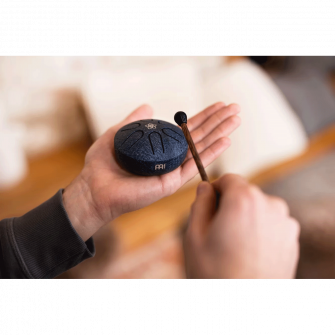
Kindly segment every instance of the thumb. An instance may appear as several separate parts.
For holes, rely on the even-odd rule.
[[[150,118],[152,117],[153,113],[151,106],[144,104],[136,109],[123,120],[118,126],[118,128],[120,128],[125,125],[132,122],[143,119]]]
[[[110,128],[100,137],[99,141],[109,146],[111,139],[113,139],[116,133],[120,128],[129,123],[139,120],[148,118],[152,118],[153,112],[152,108],[148,105],[144,104],[136,109],[130,114],[122,121],[118,124]]]
[[[197,189],[197,194],[196,199],[193,205],[192,205],[190,221],[188,229],[191,235],[195,238],[201,238],[205,231],[207,226],[211,221],[215,213],[216,197],[215,192],[213,187],[210,183],[206,182],[201,182]]]

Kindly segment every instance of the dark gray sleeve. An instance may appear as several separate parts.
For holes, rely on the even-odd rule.
[[[74,229],[68,217],[63,205],[62,192],[64,190],[59,190],[54,196],[36,208],[22,216],[6,219],[0,221],[0,278],[53,278],[57,276],[88,258],[93,257],[95,253],[95,249],[92,237],[84,242]]]

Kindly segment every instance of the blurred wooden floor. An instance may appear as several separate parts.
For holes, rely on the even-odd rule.
[[[56,193],[58,189],[63,188],[69,184],[80,171],[83,165],[85,154],[90,144],[89,140],[85,140],[72,144],[66,147],[28,160],[28,175],[17,185],[7,190],[0,190],[0,219],[7,217],[20,216],[46,200]]]
[[[37,206],[55,194],[61,188],[65,188],[80,172],[83,166],[86,152],[90,144],[89,140],[84,140],[43,156],[35,158],[29,160],[29,172],[25,179],[18,185],[8,190],[0,191],[0,220],[7,217],[20,216]],[[113,223],[114,229],[125,251],[131,250],[152,240],[162,233],[177,229],[179,224],[186,217],[195,196],[195,186],[191,187],[186,187],[170,197],[163,199],[148,207],[138,211],[126,214],[119,218]]]
[[[29,159],[29,174],[21,183],[7,191],[0,191],[0,219],[15,216],[20,216],[49,198],[56,193],[58,189],[66,187],[82,169],[86,152],[90,144],[90,140],[86,139],[43,156]],[[126,214],[117,219],[110,227],[118,243],[120,252],[125,255],[151,243],[159,237],[165,234],[172,234],[179,230],[187,218],[191,204],[195,198],[196,184],[194,183],[185,186],[175,194],[138,211]],[[251,178],[252,182],[261,185],[286,175],[296,170],[325,152],[335,147],[335,124],[311,139],[310,145],[304,154],[290,161],[266,170]],[[108,239],[107,244],[111,244]]]

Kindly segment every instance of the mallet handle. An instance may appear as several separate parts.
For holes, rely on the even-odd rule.
[[[186,139],[188,143],[189,147],[194,159],[200,174],[203,181],[205,181],[209,182],[209,180],[202,163],[190,133],[189,131],[186,123],[182,123],[181,126],[183,132]]]

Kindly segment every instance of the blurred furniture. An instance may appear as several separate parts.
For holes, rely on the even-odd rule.
[[[304,128],[309,136],[318,132],[328,125],[335,122],[335,94],[331,83],[330,76],[335,69],[335,57],[326,57],[292,56],[286,58],[284,64],[281,69],[272,73],[272,78],[276,84],[284,94],[286,98],[303,123]]]
[[[241,106],[242,125],[231,136],[233,144],[210,168],[220,174],[227,172],[238,173],[248,177],[261,169],[268,168],[302,153],[307,144],[307,137],[299,120],[279,90],[274,84],[271,79],[262,69],[246,59],[239,59],[219,64],[214,62],[204,67],[197,57],[171,57],[154,63],[139,66],[120,71],[111,70],[91,73],[82,88],[82,94],[93,137],[101,135],[110,125],[118,123],[131,111],[144,102],[150,104],[154,110],[154,118],[162,119],[173,123],[173,114],[179,110],[185,110],[190,117],[207,106],[218,101],[223,101],[228,104],[238,102]]]
[[[298,278],[335,278],[335,213],[334,209],[335,199],[335,180],[334,176],[335,156],[335,125],[329,128],[327,132],[323,132],[323,146],[314,138],[310,149],[299,161],[291,162],[290,166],[286,166],[286,171],[276,168],[277,171],[272,171],[272,179],[264,183],[265,179],[263,178],[263,187],[266,192],[284,198],[289,204],[291,215],[298,219],[301,226],[300,247],[300,257],[297,275]]]
[[[234,133],[232,138],[234,145],[211,166],[209,170],[216,170],[218,174],[229,172],[240,173],[248,177],[258,171],[294,157],[302,152],[307,142],[306,136],[298,119],[268,75],[260,68],[247,59],[236,57],[209,57],[0,57],[1,99],[5,106],[10,122],[21,127],[22,146],[28,155],[44,153],[80,139],[85,133],[88,124],[93,139],[102,134],[106,129],[120,121],[134,109],[145,102],[151,104],[155,112],[154,117],[173,122],[173,114],[179,110],[185,110],[190,117],[211,104],[221,100],[227,103],[239,102],[242,108],[242,126]],[[82,116],[84,110],[87,123]]]
[[[94,80],[95,74],[106,74],[108,78],[116,88],[123,88],[120,95],[129,99],[131,108],[137,108],[133,104],[136,97],[150,89],[163,98],[168,107],[172,96],[175,101],[181,102],[178,90],[181,86],[180,81],[189,84],[191,92],[197,83],[193,83],[191,79],[200,79],[192,77],[192,72],[186,70],[181,73],[176,72],[180,63],[185,63],[184,68],[188,67],[187,62],[196,63],[201,73],[205,73],[208,69],[219,67],[224,61],[224,57],[0,57],[0,104],[3,104],[7,114],[9,122],[19,127],[22,146],[28,155],[40,154],[80,139],[85,132],[86,125],[83,121],[80,104],[82,100],[80,95],[85,87],[90,85],[90,80]],[[136,76],[128,77],[133,72],[140,76],[144,74],[152,79],[155,77],[155,84],[147,87],[136,86]],[[159,76],[166,63],[168,70],[172,70],[169,83],[165,84],[166,76],[164,78]],[[108,99],[115,90],[107,92],[105,87],[103,99]],[[109,120],[107,115],[107,119],[101,123],[111,126],[117,119]],[[188,101],[197,100],[197,96],[189,94]],[[146,95],[139,99],[138,104],[144,104]],[[116,110],[116,116],[122,117],[120,110]],[[141,72],[140,69],[152,69],[152,73],[147,71]],[[128,82],[121,81],[123,73]],[[172,62],[177,65],[175,69],[171,66]],[[130,100],[130,90],[132,88],[131,95],[135,98]],[[119,97],[114,95],[115,101],[118,102]],[[110,109],[106,113],[114,113]],[[99,83],[94,81],[94,85]]]
[[[231,136],[232,146],[220,156],[216,163],[219,173],[230,172],[250,177],[259,171],[266,169],[293,158],[302,153],[307,145],[307,138],[304,130],[299,120],[281,92],[268,75],[258,66],[246,59],[235,61],[229,66],[218,71],[206,81],[205,88],[206,104],[219,99],[229,104],[237,102],[241,107],[241,114],[242,124]]]
[[[190,206],[195,196],[196,185],[186,185],[180,191],[141,210],[124,215],[116,220],[112,225],[107,226],[95,236],[97,251],[96,257],[85,262],[62,276],[64,278],[160,278],[170,277],[179,278],[184,276],[181,236],[180,231],[187,219]],[[30,158],[29,163],[29,174],[23,182],[10,190],[0,192],[0,218],[22,215],[50,197],[60,188],[65,187],[80,171],[83,165],[85,154],[90,144],[90,139],[84,139],[83,141],[69,145],[61,149],[40,157]],[[294,159],[267,170],[253,177],[251,180],[263,186],[297,171],[310,162],[324,155],[335,146],[335,125],[314,137],[305,153]],[[160,220],[156,219],[156,214],[160,212]]]
[[[139,66],[133,66],[121,71],[109,70],[104,70],[92,72],[82,86],[82,94],[93,137],[97,137],[104,133],[110,126],[118,123],[124,119],[129,113],[144,103],[151,105],[154,111],[154,118],[161,119],[174,123],[173,116],[179,110],[186,110],[190,117],[197,112],[202,106],[201,79],[199,75],[200,66],[197,61],[191,58],[174,58],[170,58]]]

